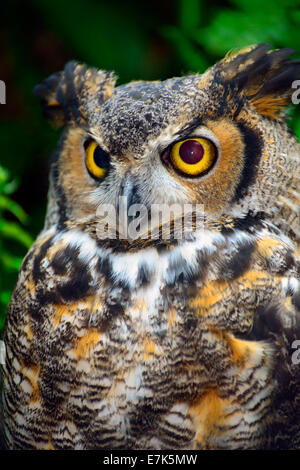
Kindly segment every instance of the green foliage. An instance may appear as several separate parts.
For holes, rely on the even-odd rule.
[[[28,217],[20,205],[12,199],[11,195],[15,192],[17,185],[16,180],[11,180],[9,171],[0,165],[0,330],[2,329],[4,321],[4,316],[6,308],[10,298],[10,289],[6,287],[6,281],[12,273],[14,275],[18,272],[23,257],[17,255],[18,251],[14,244],[20,245],[23,247],[22,253],[30,247],[33,241],[31,236],[24,229],[22,225],[28,223]]]
[[[240,0],[229,0],[225,8],[218,1],[199,0],[178,0],[178,25],[165,26],[162,31],[173,43],[177,49],[183,61],[190,70],[203,71],[201,64],[214,61],[224,55],[230,50],[264,42],[268,43],[275,47],[292,47],[300,51],[300,37],[299,33],[300,19],[299,0]]]
[[[215,0],[178,0],[178,18],[177,25],[170,25],[162,27],[162,32],[173,44],[186,68],[191,71],[203,72],[207,67],[226,54],[229,50],[242,48],[253,44],[268,43],[275,48],[281,48],[285,47],[292,48],[299,53],[300,49],[300,0],[229,0],[226,6]],[[291,113],[293,117],[290,124],[300,139],[300,113],[298,109]]]

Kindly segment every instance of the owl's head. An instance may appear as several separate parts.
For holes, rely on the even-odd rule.
[[[52,76],[36,87],[35,92],[40,99],[46,115],[58,126],[64,125],[65,129],[55,154],[51,172],[50,196],[46,226],[57,223],[61,226],[79,227],[94,232],[99,219],[96,215],[102,205],[110,205],[119,211],[121,198],[126,196],[128,207],[137,204],[147,208],[150,214],[152,205],[193,204],[203,208],[206,223],[218,228],[249,218],[266,218],[294,238],[300,237],[299,211],[300,203],[299,173],[300,163],[300,146],[286,125],[286,108],[292,104],[293,82],[300,77],[300,63],[287,58],[294,52],[288,49],[270,51],[268,45],[259,45],[230,54],[204,73],[154,82],[138,81],[115,87],[116,78],[113,73],[86,67],[75,62],[68,63],[63,71]]]

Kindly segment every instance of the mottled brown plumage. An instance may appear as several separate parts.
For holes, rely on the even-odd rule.
[[[300,367],[292,361],[293,341],[300,338],[300,301],[299,144],[286,125],[285,110],[291,103],[292,81],[299,77],[300,64],[289,59],[292,50],[269,51],[268,45],[261,45],[230,54],[203,74],[174,78],[161,82],[134,82],[116,87],[113,73],[88,68],[74,62],[67,64],[64,71],[49,78],[35,89],[46,115],[57,125],[65,128],[52,162],[47,215],[44,228],[23,262],[10,304],[5,329],[6,363],[2,371],[3,436],[7,447],[13,449],[300,449]],[[120,218],[116,228],[100,237],[104,222],[99,217],[99,209],[106,203],[121,213],[120,197],[127,197],[129,207],[137,203],[150,210],[155,204],[199,205],[201,227],[196,225],[194,212],[190,230],[180,239],[176,235],[178,216],[173,214],[169,236],[164,236],[164,222],[157,222],[151,235],[148,224],[141,238],[123,238]],[[210,142],[212,164],[194,177],[174,165],[173,151],[175,142]],[[130,212],[125,213],[127,222],[131,220]]]

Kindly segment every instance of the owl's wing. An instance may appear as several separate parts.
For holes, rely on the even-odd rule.
[[[250,339],[257,341],[267,341],[275,346],[275,363],[273,372],[275,380],[275,384],[273,408],[271,422],[268,431],[269,442],[272,449],[300,449],[300,288],[292,295],[287,295],[286,299],[281,302],[272,303],[266,308],[258,308],[257,315],[255,316],[253,328],[250,335]]]
[[[299,258],[295,249],[277,237],[261,232],[251,248],[241,246],[233,257],[217,255],[213,264],[219,268],[217,279],[205,281],[195,293],[195,297],[190,303],[190,307],[205,326],[205,334],[207,343],[201,355],[201,361],[208,361],[210,377],[217,376],[215,388],[218,397],[219,415],[215,411],[215,401],[206,402],[199,400],[196,411],[199,424],[199,434],[203,435],[203,416],[205,404],[205,416],[209,416],[213,435],[220,435],[222,430],[230,448],[246,447],[280,449],[300,449],[300,271]],[[224,367],[218,370],[220,363]],[[222,347],[224,351],[221,357]]]

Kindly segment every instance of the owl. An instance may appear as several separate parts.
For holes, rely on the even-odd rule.
[[[7,359],[2,367],[2,417],[3,439],[7,449],[132,449],[136,450],[267,449],[300,449],[300,366],[297,351],[300,335],[300,146],[287,124],[287,110],[292,102],[293,82],[300,77],[300,63],[291,59],[292,49],[272,50],[265,43],[230,53],[204,73],[172,78],[164,81],[134,81],[117,87],[114,73],[88,67],[73,61],[36,87],[35,92],[48,119],[64,129],[52,159],[46,220],[44,227],[23,262],[8,310],[4,335]]]

